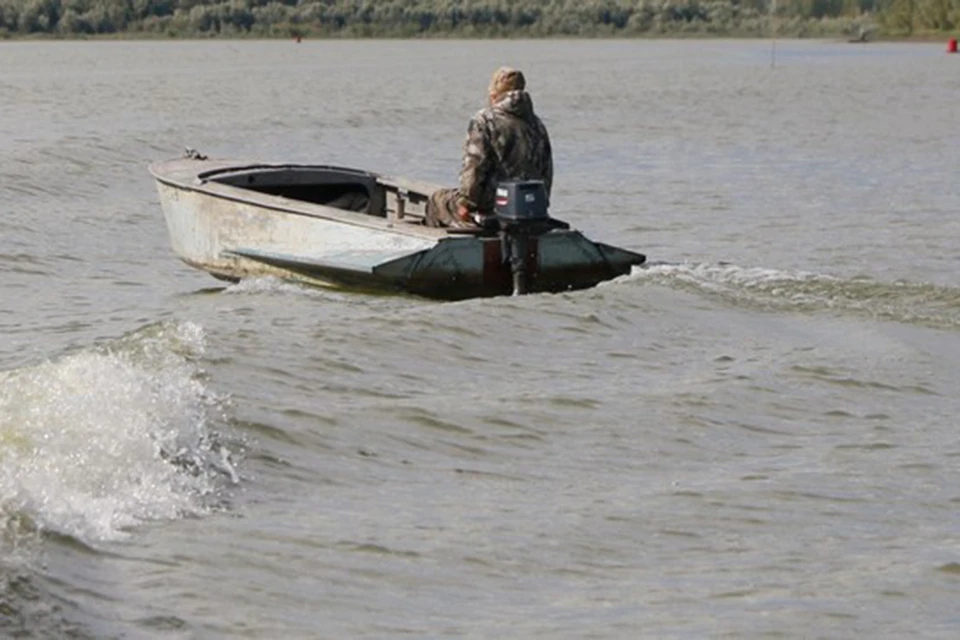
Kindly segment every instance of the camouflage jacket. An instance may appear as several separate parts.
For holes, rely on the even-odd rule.
[[[457,202],[471,211],[490,212],[494,210],[495,190],[498,182],[509,179],[542,179],[549,195],[552,186],[553,172],[551,145],[546,128],[534,112],[532,100],[526,90],[509,91],[495,104],[478,112],[470,121],[464,151]]]

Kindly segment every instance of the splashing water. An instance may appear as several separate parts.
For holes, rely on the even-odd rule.
[[[194,324],[154,324],[121,339],[29,368],[0,373],[0,529],[5,528],[7,545],[19,530],[52,531],[88,542],[121,538],[133,526],[145,520],[174,518],[206,511],[216,496],[222,474],[237,479],[229,458],[210,433],[210,423],[222,402],[207,391],[192,359],[203,352],[203,331]]]

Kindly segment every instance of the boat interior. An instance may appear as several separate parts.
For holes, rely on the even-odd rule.
[[[422,224],[425,216],[427,199],[436,186],[403,179],[391,179],[360,170],[331,166],[277,165],[257,165],[201,174],[200,179],[286,198],[418,225]]]

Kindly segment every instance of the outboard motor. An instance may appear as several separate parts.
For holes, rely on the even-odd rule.
[[[514,295],[526,294],[528,290],[529,276],[528,262],[530,257],[529,239],[556,228],[570,228],[567,224],[549,217],[548,212],[549,203],[545,186],[542,180],[527,180],[523,181],[506,181],[498,184],[495,199],[495,216],[499,226],[504,261],[509,262],[512,274]]]

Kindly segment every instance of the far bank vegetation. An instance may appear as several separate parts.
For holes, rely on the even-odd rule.
[[[754,36],[806,37],[887,35],[906,36],[919,33],[951,31],[960,27],[960,0],[512,0],[313,0],[0,0],[0,36],[49,36],[75,38],[93,36],[190,37],[534,37]]]

